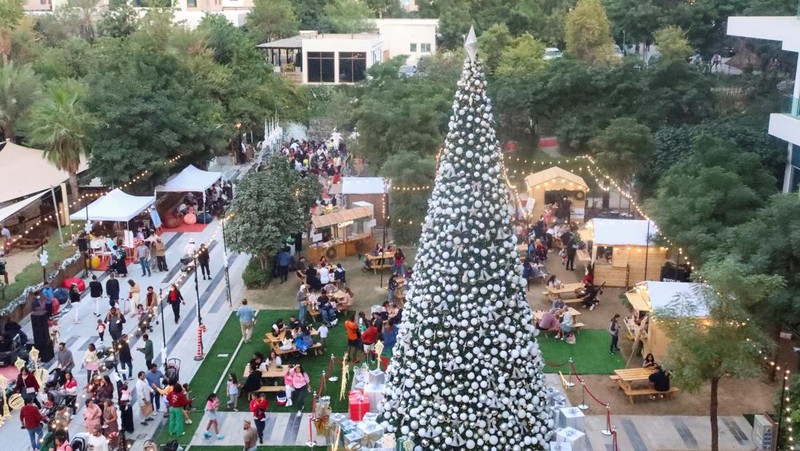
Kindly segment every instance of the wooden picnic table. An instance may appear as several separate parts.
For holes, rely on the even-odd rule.
[[[538,310],[533,312],[534,316],[535,321],[541,321],[542,318],[545,312],[545,310]],[[568,310],[572,315],[574,319],[575,318],[581,315],[580,311],[573,308],[574,307],[569,307]]]
[[[274,335],[271,330],[265,334],[265,340],[264,340],[267,344],[274,343],[279,343],[284,339],[285,335],[285,329],[276,336]],[[309,332],[311,336],[318,336],[318,331],[314,328],[309,328]]]
[[[272,364],[264,371],[260,371],[262,378],[282,378],[286,373],[289,367],[287,365],[283,365],[279,367]],[[246,379],[250,374],[250,366],[249,362],[245,364],[243,374],[243,378]]]
[[[653,372],[653,368],[628,368],[626,369],[620,369],[614,370],[615,377],[621,389],[629,391],[632,390],[631,383],[644,381],[649,382],[649,377]]]
[[[572,297],[577,297],[577,291],[584,288],[584,283],[571,283],[565,284],[560,288],[556,288],[551,286],[547,286],[546,288],[549,295],[552,296],[558,295],[562,297],[566,295],[572,295]]]

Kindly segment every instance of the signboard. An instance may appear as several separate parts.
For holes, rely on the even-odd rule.
[[[315,243],[321,242],[323,238],[323,236],[320,232],[319,234],[313,234],[312,237],[312,242]]]

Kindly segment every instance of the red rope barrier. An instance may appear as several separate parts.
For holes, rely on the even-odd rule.
[[[616,430],[612,426],[611,411],[611,407],[609,403],[606,403],[598,399],[585,384],[585,379],[581,378],[577,371],[573,361],[570,359],[571,372],[582,385],[585,392],[597,403],[606,407],[607,417],[607,431],[612,437],[613,448],[615,451],[619,451],[618,444],[618,440]]]

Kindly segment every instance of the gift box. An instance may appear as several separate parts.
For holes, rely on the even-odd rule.
[[[564,428],[572,428],[578,431],[584,431],[584,420],[585,416],[579,408],[575,407],[566,407],[560,409],[559,424],[558,422],[557,427]]]
[[[566,404],[567,400],[565,396],[559,392],[551,393],[546,394],[547,404],[552,406],[558,404]]]
[[[373,413],[377,413],[380,405],[383,399],[383,385],[378,386],[371,384],[367,384],[364,389],[364,393],[369,400],[369,411]]]
[[[550,451],[573,451],[573,449],[570,443],[562,442],[550,442]]]
[[[379,446],[384,433],[385,432],[383,426],[373,421],[363,421],[358,424],[358,431],[363,434],[362,445],[366,447],[370,447]]]
[[[357,424],[353,421],[349,419],[347,419],[341,423],[340,426],[342,429],[342,433],[345,434],[349,433],[353,431],[357,430]]]
[[[380,386],[385,384],[385,373],[378,369],[374,369],[368,373],[368,382],[373,385]]]
[[[334,413],[330,415],[330,423],[333,425],[340,426],[343,422],[348,421],[349,421],[349,417],[346,414],[342,413]]]
[[[382,447],[390,450],[394,450],[397,447],[395,435],[392,433],[387,433],[382,437],[381,442]]]
[[[356,430],[344,435],[344,441],[349,450],[352,445],[357,444],[361,447],[361,442],[364,436],[359,430]]]
[[[366,414],[365,414],[362,420],[365,421],[370,421],[377,422],[378,418],[378,413],[370,412]]]
[[[556,441],[559,443],[565,443],[570,445],[570,451],[584,451],[585,447],[586,435],[582,432],[571,427],[566,427],[556,431]]]
[[[368,397],[361,391],[351,391],[349,398],[349,409],[350,419],[353,421],[362,421],[364,415],[370,411],[370,402]]]

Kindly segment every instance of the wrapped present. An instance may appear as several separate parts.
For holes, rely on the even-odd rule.
[[[385,373],[379,369],[375,369],[370,371],[368,375],[368,382],[373,385],[380,386],[385,384]]]
[[[365,414],[363,418],[363,421],[370,421],[377,422],[378,416],[379,416],[378,413],[370,412],[366,414]]]
[[[334,413],[330,415],[330,423],[333,425],[340,425],[345,421],[349,420],[349,418],[346,414],[342,413]]]
[[[564,428],[569,427],[579,431],[584,431],[584,420],[585,416],[579,408],[575,407],[565,407],[560,409],[560,413],[558,427]]]
[[[353,421],[349,419],[344,420],[340,425],[344,434],[357,430],[357,424]]]
[[[357,444],[361,447],[361,442],[364,437],[362,432],[356,430],[344,435],[344,441],[349,450],[352,445]]]
[[[571,427],[566,427],[556,430],[556,441],[559,443],[565,443],[570,445],[570,451],[585,451],[586,434]]]
[[[379,445],[385,431],[384,430],[383,426],[373,421],[363,421],[358,424],[358,431],[363,434],[362,445],[371,447]]]
[[[394,434],[390,433],[383,435],[381,442],[382,447],[390,450],[394,450],[396,447],[396,439]]]
[[[365,377],[364,379],[358,380],[354,380],[352,384],[352,390],[359,391],[364,391],[365,388],[367,384],[367,381]]]
[[[566,405],[567,400],[565,396],[559,392],[550,393],[546,394],[547,404],[551,406],[553,405],[560,404]]]
[[[364,393],[367,397],[369,399],[370,407],[369,411],[373,413],[377,413],[380,405],[383,399],[383,385],[378,386],[371,384],[367,384],[364,388]]]
[[[550,442],[550,451],[573,451],[573,449],[570,443],[562,442]]]
[[[362,421],[364,415],[370,411],[370,400],[362,391],[351,391],[349,398],[349,407],[350,419],[354,421]]]

